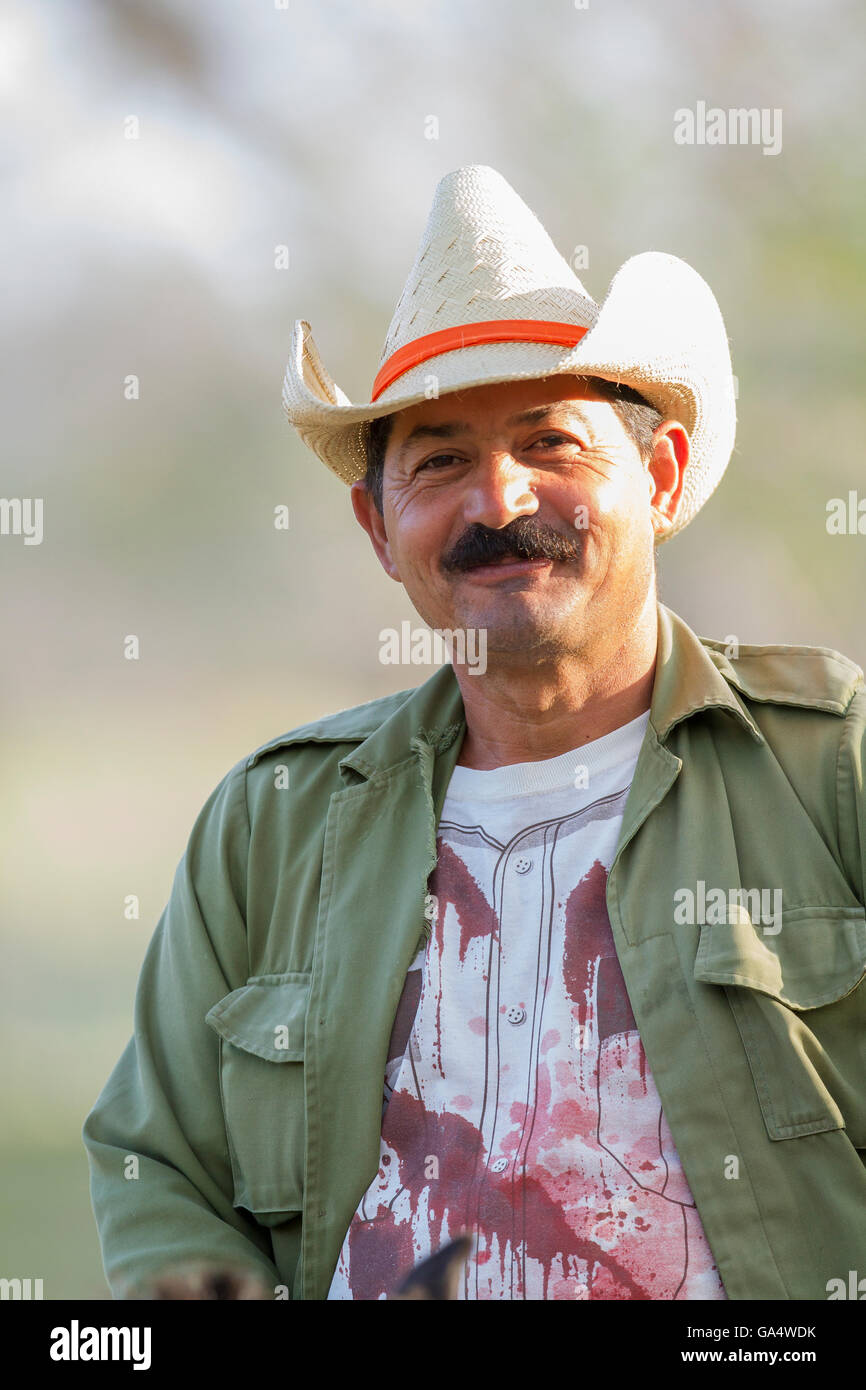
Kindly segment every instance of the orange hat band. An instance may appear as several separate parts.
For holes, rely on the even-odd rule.
[[[531,341],[573,346],[589,331],[576,325],[552,321],[525,319],[501,319],[457,326],[422,336],[394,352],[379,369],[374,382],[371,397],[371,405],[393,381],[419,363],[446,352],[482,343],[501,341]]]

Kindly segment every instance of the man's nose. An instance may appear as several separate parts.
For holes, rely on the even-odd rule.
[[[535,472],[504,451],[486,450],[476,462],[464,502],[464,518],[467,523],[478,523],[493,529],[501,528],[519,516],[531,515],[538,511],[539,504],[532,487]]]

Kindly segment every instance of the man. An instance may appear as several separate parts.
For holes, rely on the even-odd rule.
[[[826,648],[748,647],[701,640],[656,597],[654,549],[690,522],[722,478],[734,440],[733,382],[723,322],[708,286],[677,258],[648,253],[623,265],[599,308],[529,210],[495,171],[472,165],[443,178],[385,344],[371,402],[353,406],[325,371],[306,322],[297,323],[283,394],[289,418],[320,458],[350,485],[353,507],[381,562],[433,629],[448,635],[453,660],[418,688],[321,719],[273,740],[232,769],[203,808],[141,972],[134,1037],[84,1126],[107,1275],[118,1297],[146,1286],[170,1297],[234,1270],[227,1295],[245,1297],[254,1281],[283,1297],[388,1298],[415,1263],[464,1230],[475,1243],[458,1288],[462,1299],[811,1299],[843,1297],[866,1260],[866,1037],[863,745],[866,702],[860,668]]]

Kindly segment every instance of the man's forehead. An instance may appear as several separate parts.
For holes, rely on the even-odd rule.
[[[593,385],[573,376],[563,375],[553,378],[491,384],[450,392],[441,397],[421,402],[395,413],[393,435],[403,441],[426,426],[448,427],[449,433],[456,432],[457,427],[471,429],[476,421],[498,418],[505,424],[517,424],[543,418],[558,407],[582,415],[581,402],[603,400]]]

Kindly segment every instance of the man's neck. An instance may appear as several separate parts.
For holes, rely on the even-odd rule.
[[[600,738],[630,722],[650,708],[654,681],[658,631],[654,628],[601,664],[564,659],[547,666],[505,670],[492,663],[483,677],[473,676],[458,666],[455,671],[463,699],[467,730],[457,761],[459,765],[480,770],[553,758]]]

